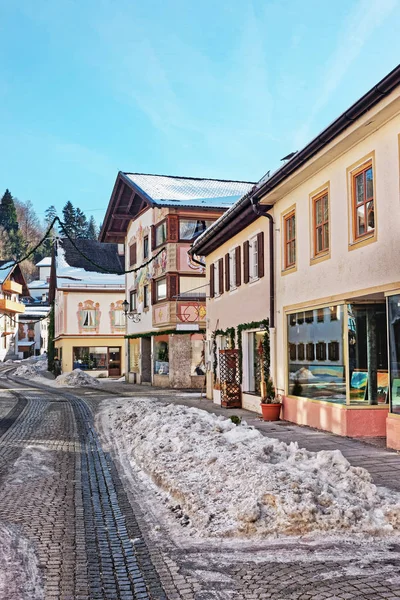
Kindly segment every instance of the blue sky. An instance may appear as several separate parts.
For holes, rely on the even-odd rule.
[[[17,2],[0,1],[0,192],[7,187],[21,200],[31,200],[40,216],[51,203],[60,210],[68,199],[101,222],[118,170],[191,176],[257,180],[268,170],[276,168],[284,155],[298,149],[397,65],[400,54],[400,2],[396,0],[337,0],[334,4],[318,0],[228,0],[195,2],[190,0],[21,0]]]

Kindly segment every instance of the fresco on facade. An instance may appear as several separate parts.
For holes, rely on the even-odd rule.
[[[188,253],[190,246],[188,243],[188,245],[180,246],[178,256],[178,269],[181,271],[194,271],[197,273],[205,274],[205,268],[193,261],[192,257]],[[204,257],[197,256],[193,257],[197,260],[205,263]]]
[[[100,304],[95,302],[91,300],[86,300],[84,303],[80,302],[78,305],[77,318],[78,316],[78,325],[79,333],[88,332],[94,333],[98,333],[99,331],[101,313],[100,308]]]
[[[125,322],[125,316],[123,310],[123,300],[119,300],[115,303],[111,303],[109,312],[111,332],[114,333],[121,333],[125,332],[126,323]]]
[[[179,302],[177,308],[177,319],[183,323],[196,323],[200,321],[204,321],[206,316],[206,306],[198,302]]]

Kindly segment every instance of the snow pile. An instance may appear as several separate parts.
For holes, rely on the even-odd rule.
[[[85,372],[79,369],[76,369],[71,372],[63,374],[57,377],[55,381],[57,385],[65,387],[72,387],[93,386],[100,385],[99,380],[89,375]]]
[[[19,600],[23,599],[40,600],[44,599],[44,593],[37,559],[32,546],[27,538],[23,537],[17,527],[11,527],[0,523],[0,562],[1,566],[0,579],[0,598],[11,600]]]
[[[6,483],[13,485],[22,484],[30,480],[49,476],[54,474],[52,455],[48,449],[41,446],[27,445],[23,450],[6,479]]]
[[[22,364],[15,370],[14,375],[17,377],[30,378],[34,378],[43,375],[43,371],[47,371],[47,360],[37,360],[33,362],[29,362]]]
[[[400,530],[400,495],[374,485],[366,469],[351,466],[339,451],[321,451],[317,453],[300,449],[296,443],[287,444],[262,436],[260,432],[244,424],[236,426],[229,420],[198,409],[172,405],[165,406],[160,402],[143,398],[132,401],[125,399],[123,405],[114,403],[103,408],[100,418],[109,441],[116,446],[122,462],[130,461],[130,466],[138,465],[151,478],[175,515],[183,526],[191,526],[198,534],[206,536],[240,536],[299,535],[313,532],[383,534]]]

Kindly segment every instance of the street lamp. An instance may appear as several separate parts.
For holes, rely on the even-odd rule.
[[[123,310],[124,313],[127,318],[132,320],[135,324],[136,323],[140,322],[140,315],[137,311],[137,309],[132,310],[134,311],[129,311],[130,306],[128,301],[125,299],[122,304]]]

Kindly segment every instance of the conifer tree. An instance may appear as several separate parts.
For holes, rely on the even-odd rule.
[[[63,215],[63,223],[66,231],[71,238],[76,238],[76,210],[69,200],[65,205],[62,211]]]
[[[96,240],[97,240],[98,236],[98,233],[96,224],[95,220],[93,216],[91,216],[89,222],[87,229],[87,239]]]
[[[7,188],[0,202],[0,224],[7,232],[16,231],[18,230],[18,225],[17,214],[15,206],[13,197]]]
[[[75,237],[78,238],[87,238],[88,228],[88,224],[86,216],[81,209],[77,208],[75,211],[76,218],[75,225]]]

